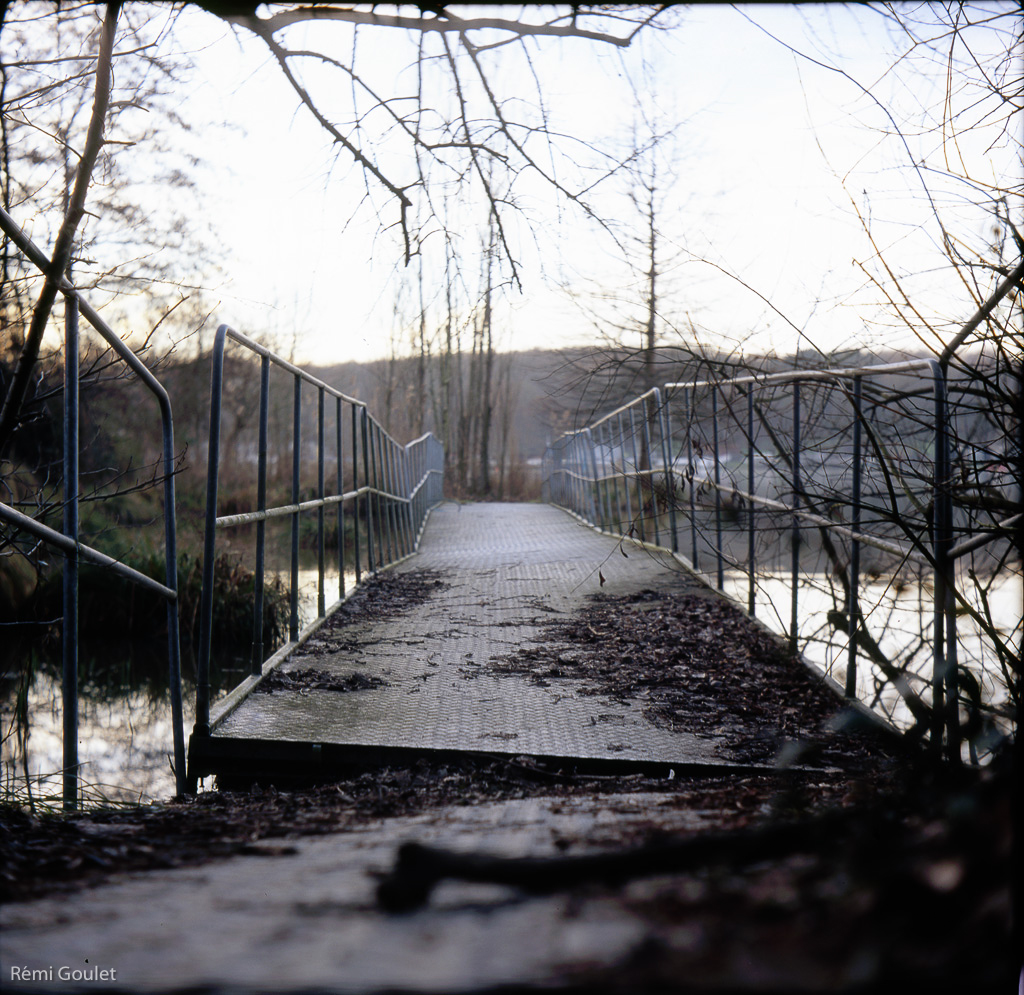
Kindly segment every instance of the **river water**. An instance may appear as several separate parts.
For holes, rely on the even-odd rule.
[[[164,647],[145,647],[141,658],[130,660],[140,649],[121,645],[101,648],[94,646],[82,652],[104,652],[128,663],[117,670],[132,679],[95,683],[83,678],[79,703],[79,754],[83,800],[89,803],[164,800],[174,796],[173,734],[166,677],[161,676],[167,665]],[[5,692],[1,706],[4,741],[0,787],[4,798],[28,801],[28,790],[36,800],[59,800],[62,789],[62,715],[58,657],[51,661],[36,660],[36,673],[27,694],[29,723],[26,741],[16,718],[14,689]],[[306,625],[316,617],[318,577],[316,568],[299,572],[300,624]],[[219,662],[222,686],[214,689],[214,702],[236,686],[248,674],[248,657]],[[195,720],[195,685],[185,680],[183,690],[186,741]],[[338,572],[325,574],[325,587],[328,606],[338,599]],[[346,574],[346,589],[351,590],[356,577]],[[83,673],[89,669],[87,661],[79,661]]]
[[[911,688],[928,702],[932,670],[932,593],[920,584],[894,585],[890,582],[878,581],[861,585],[861,601],[868,630],[890,659],[909,657],[908,679]],[[848,635],[830,629],[823,617],[834,605],[825,574],[801,575],[798,599],[799,646],[803,657],[845,688],[849,655]],[[957,621],[958,660],[969,665],[981,684],[982,700],[988,703],[1006,701],[1006,680],[990,641],[971,618],[961,614]],[[856,697],[869,704],[901,730],[913,725],[913,718],[901,695],[861,651],[857,653]],[[996,580],[988,593],[989,609],[997,627],[1019,655],[1021,647],[1021,613],[1024,602],[1024,583],[1019,576]],[[755,613],[773,632],[789,632],[791,579],[777,576],[758,577],[755,593]],[[746,607],[748,602],[749,582],[746,573],[728,571],[725,575],[725,591]]]

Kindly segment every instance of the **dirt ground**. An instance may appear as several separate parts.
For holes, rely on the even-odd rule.
[[[578,969],[544,987],[577,991],[878,991],[900,985],[928,991],[1012,991],[1019,966],[1011,945],[1012,771],[1009,752],[981,771],[950,771],[862,721],[772,638],[729,605],[702,597],[643,592],[628,597],[600,598],[568,621],[553,621],[543,640],[489,663],[497,673],[527,674],[537,682],[584,679],[589,694],[642,701],[648,718],[667,727],[729,736],[729,761],[776,765],[770,772],[686,776],[596,775],[523,757],[468,757],[459,763],[422,761],[409,767],[358,772],[324,785],[254,785],[247,791],[212,791],[160,805],[57,816],[0,808],[0,889],[6,903],[100,884],[116,872],[192,865],[240,853],[286,856],[299,836],[342,832],[369,821],[496,800],[538,797],[572,799],[656,792],[662,804],[701,812],[705,828],[691,837],[665,836],[656,819],[605,830],[605,854],[635,856],[633,864],[573,864],[580,840],[558,840],[563,855],[541,865],[490,868],[532,890],[530,875],[571,894],[610,893],[646,925],[648,942],[613,968]],[[339,627],[369,611],[400,611],[443,582],[443,576],[383,574],[361,602],[358,594],[332,624]],[[753,950],[762,966],[753,976],[745,966]],[[699,836],[702,849],[683,852]]]

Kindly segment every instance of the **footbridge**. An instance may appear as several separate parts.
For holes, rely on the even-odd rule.
[[[595,696],[581,682],[544,680],[504,665],[509,655],[545,637],[547,621],[570,617],[596,595],[684,589],[732,599],[776,630],[794,655],[817,653],[810,665],[850,703],[865,699],[885,719],[911,727],[957,762],[961,754],[956,561],[994,538],[993,532],[955,542],[946,382],[940,363],[928,361],[682,382],[657,387],[554,441],[544,458],[544,504],[465,504],[443,500],[443,446],[430,434],[404,447],[389,435],[362,404],[290,365],[239,332],[221,327],[214,356],[205,564],[212,572],[218,535],[235,527],[256,525],[257,592],[263,583],[263,526],[281,515],[291,520],[292,610],[288,644],[264,662],[258,643],[261,606],[255,606],[252,674],[213,705],[209,692],[211,598],[205,596],[197,710],[187,766],[190,784],[207,775],[253,777],[313,776],[343,767],[405,763],[415,756],[475,753],[532,757],[580,766],[681,769],[730,766],[725,743],[650,719],[642,701]],[[260,441],[253,511],[221,515],[218,508],[220,371],[227,343],[261,356]],[[294,382],[291,503],[269,508],[266,499],[268,369],[278,365]],[[357,585],[385,569],[435,578],[428,597],[398,616],[333,618],[346,601],[345,574],[349,563]],[[902,662],[907,632],[882,647],[878,627],[896,630],[897,607],[873,582],[883,572],[915,585],[914,670]],[[300,631],[296,607],[301,518],[316,515],[317,619]],[[316,395],[316,493],[301,501],[302,390]],[[337,514],[338,604],[327,609],[325,516]]]
[[[511,654],[544,638],[547,625],[569,617],[595,594],[631,594],[645,589],[700,590],[702,586],[666,553],[629,544],[630,555],[623,557],[617,543],[550,505],[444,502],[432,508],[415,554],[392,569],[429,578],[426,599],[396,618],[353,615],[343,627],[329,619],[212,709],[208,734],[192,736],[189,768],[193,776],[238,774],[292,776],[351,765],[401,764],[416,756],[449,754],[524,755],[581,766],[667,768],[727,765],[708,738],[657,727],[643,715],[643,702],[610,700],[584,692],[582,681],[547,681],[502,665]],[[260,693],[260,682],[284,674],[272,693]]]
[[[571,616],[593,595],[673,589],[731,598],[808,658],[839,693],[909,727],[956,763],[966,751],[961,727],[963,704],[979,706],[986,679],[967,674],[961,659],[970,638],[978,641],[975,657],[1010,661],[1021,632],[998,626],[987,601],[972,600],[967,566],[977,554],[1012,545],[1021,516],[982,522],[955,499],[967,459],[992,468],[977,489],[1007,495],[992,506],[1012,508],[1019,495],[997,442],[975,434],[971,452],[950,445],[954,419],[948,358],[844,369],[798,370],[736,377],[712,376],[661,385],[553,441],[543,459],[543,504],[463,504],[444,500],[444,445],[430,433],[406,445],[392,437],[365,404],[229,327],[218,328],[213,355],[202,600],[194,729],[186,744],[181,688],[174,476],[177,458],[170,398],[158,380],[66,279],[59,286],[67,304],[63,527],[55,528],[10,505],[0,504],[4,527],[56,548],[65,556],[64,669],[65,806],[76,804],[77,568],[87,559],[155,592],[167,603],[174,765],[179,793],[206,775],[312,774],[336,765],[386,763],[426,752],[525,755],[607,765],[726,765],[714,738],[658,727],[636,702],[599,700],[568,681],[550,687],[501,666],[503,655],[543,637],[547,620]],[[78,317],[82,316],[151,392],[162,425],[166,576],[155,580],[82,543],[78,534],[77,395]],[[236,530],[254,543],[253,647],[248,676],[220,698],[215,688],[215,565],[226,537]],[[221,451],[226,351],[242,354],[254,380],[246,402],[259,412],[258,451],[242,460]],[[429,596],[399,615],[337,620],[354,593],[387,570],[433,577]],[[284,523],[288,530],[290,619],[284,646],[264,646],[268,529]],[[251,473],[250,507],[222,507],[219,482],[230,455],[234,477]],[[316,618],[306,622],[299,608],[300,572],[315,562]],[[0,225],[25,256],[45,271],[48,261],[5,212]],[[282,382],[291,408],[291,438],[285,446],[270,444],[271,411],[280,420]],[[291,461],[290,492],[278,495],[268,481],[268,467]],[[958,342],[983,319],[975,315]]]

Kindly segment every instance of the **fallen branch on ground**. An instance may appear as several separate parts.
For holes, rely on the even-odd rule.
[[[388,912],[410,912],[426,904],[434,887],[445,879],[506,885],[534,894],[547,894],[584,884],[618,884],[632,879],[693,870],[725,861],[734,866],[778,858],[822,845],[850,822],[848,813],[837,811],[808,822],[772,824],[761,828],[706,835],[613,852],[566,857],[534,858],[512,858],[470,853],[457,853],[412,842],[401,845],[393,871],[378,884],[377,896],[380,906]]]

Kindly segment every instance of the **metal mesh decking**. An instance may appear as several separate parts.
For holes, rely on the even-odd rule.
[[[343,758],[346,750],[461,751],[647,763],[718,764],[713,740],[657,728],[642,715],[642,702],[618,702],[599,695],[580,693],[580,683],[563,679],[545,685],[522,674],[496,672],[491,663],[544,634],[544,624],[578,609],[595,592],[622,594],[644,589],[695,589],[698,585],[669,558],[628,544],[624,557],[618,543],[589,529],[558,509],[541,504],[444,504],[433,512],[423,537],[420,553],[397,570],[438,570],[447,582],[428,601],[388,621],[357,621],[332,634],[316,635],[281,667],[286,671],[313,668],[343,676],[358,673],[385,683],[349,694],[325,690],[284,691],[252,695],[213,728],[210,753],[258,771],[261,755],[274,755],[300,765],[325,755]]]

